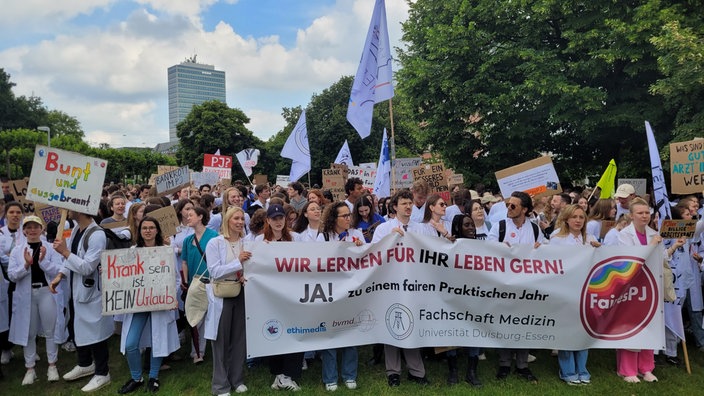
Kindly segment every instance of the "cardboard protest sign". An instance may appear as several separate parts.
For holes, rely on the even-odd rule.
[[[162,234],[164,236],[174,236],[177,232],[177,228],[179,224],[178,218],[174,206],[167,206],[154,211],[149,212],[149,216],[155,218],[158,222],[161,228]]]
[[[224,178],[231,179],[232,160],[232,156],[228,156],[211,154],[204,154],[203,173],[214,173],[218,174],[219,178]]]
[[[376,167],[371,168],[369,167],[353,166],[349,168],[348,179],[354,177],[361,178],[363,186],[366,190],[372,190],[376,176]]]
[[[507,197],[514,191],[522,191],[527,193],[533,197],[539,197],[557,194],[562,192],[561,186],[553,164],[551,158],[547,156],[545,156],[508,168],[495,172],[502,196]]]
[[[190,185],[190,178],[188,166],[185,166],[156,176],[154,182],[158,194],[165,195],[178,191],[185,186]]]
[[[27,191],[27,199],[33,201],[92,215],[98,214],[99,206],[106,170],[108,164],[106,160],[90,157],[64,150],[38,145],[35,150],[33,165]]]
[[[346,178],[344,176],[345,170],[340,168],[333,169],[322,169],[323,184],[323,188],[331,191],[334,200],[344,200],[346,196],[344,188],[346,182]]]
[[[255,174],[253,180],[254,185],[263,185],[268,183],[268,180],[267,175],[261,174]]]
[[[164,165],[158,165],[157,168],[157,174],[160,175],[169,172],[179,169],[179,167],[178,166]]]
[[[445,174],[445,169],[443,164],[438,163],[434,164],[425,164],[418,167],[414,168],[412,172],[414,181],[423,180],[427,183],[430,188],[431,193],[438,193],[445,200],[449,202],[450,198],[449,186]]]
[[[448,178],[448,185],[451,186],[458,185],[462,185],[464,182],[463,174],[458,174],[452,173]]]
[[[644,178],[618,178],[617,181],[617,187],[623,184],[629,184],[633,186],[636,192],[636,195],[641,197],[645,196],[647,187],[647,180]]]
[[[419,166],[422,161],[420,157],[416,158],[398,158],[393,161],[392,169],[394,178],[394,184],[396,189],[411,188],[413,181],[413,169]]]
[[[61,210],[57,207],[46,205],[39,203],[34,204],[35,209],[34,213],[43,220],[45,224],[53,221],[57,223],[60,221],[61,215]]]
[[[102,290],[102,315],[111,315],[124,313],[145,312],[175,309],[178,305],[176,298],[175,256],[172,248],[168,246],[161,247],[139,248],[104,250],[101,256],[102,268],[101,272]]]
[[[670,163],[671,185],[671,192],[677,194],[683,194],[700,193],[704,188],[704,139],[699,138],[694,140],[683,142],[679,142],[670,144]]]
[[[191,180],[196,188],[198,188],[204,184],[208,184],[212,186],[216,184],[219,180],[219,176],[217,173],[201,172],[191,172]]]
[[[101,224],[102,227],[108,229],[112,229],[125,228],[129,226],[128,221],[126,220],[125,220],[117,222],[113,222]]]
[[[290,176],[288,175],[277,175],[276,184],[276,185],[284,187],[288,187],[288,185],[290,182]]]
[[[14,200],[18,202],[22,205],[23,209],[23,213],[28,215],[33,214],[35,210],[35,203],[26,199],[28,184],[26,180],[22,179],[20,180],[11,180],[9,183],[10,194],[14,197]]]
[[[694,237],[697,220],[693,219],[687,220],[682,220],[664,219],[660,228],[660,235],[665,239],[690,238]]]

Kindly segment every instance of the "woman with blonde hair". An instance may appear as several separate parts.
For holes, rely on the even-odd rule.
[[[561,210],[556,226],[560,230],[550,238],[550,245],[585,246],[599,247],[601,244],[590,234],[586,232],[587,218],[585,210],[577,204],[573,204],[567,206]],[[568,351],[562,350],[558,351],[559,374],[560,379],[571,385],[590,384],[590,374],[586,367],[588,354],[588,350],[582,350]]]
[[[632,219],[632,223],[623,229],[619,234],[619,241],[618,245],[624,246],[661,245],[662,238],[657,231],[648,226],[651,219],[650,207],[646,201],[641,198],[634,198],[630,203],[629,208]],[[651,373],[655,369],[654,358],[654,353],[652,349],[629,350],[630,349],[619,349],[616,351],[617,365],[617,372],[626,382],[633,383],[640,382],[639,375],[647,382],[655,382],[659,379]],[[668,261],[671,257],[671,251],[665,251]]]
[[[245,336],[246,326],[243,267],[242,263],[251,258],[251,252],[244,250],[243,239],[244,235],[245,211],[240,207],[232,206],[225,212],[221,228],[221,235],[210,240],[206,246],[207,266],[212,281],[227,279],[234,280],[241,283],[241,290],[238,296],[225,298],[215,296],[211,285],[206,286],[209,303],[205,321],[205,338],[212,341],[213,367],[211,390],[214,395],[227,394],[234,389],[238,394],[248,390],[244,382],[244,368],[246,357],[246,340]]]

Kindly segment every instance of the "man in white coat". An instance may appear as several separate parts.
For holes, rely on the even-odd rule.
[[[73,230],[67,246],[66,241],[57,239],[53,245],[54,249],[65,258],[64,267],[51,283],[50,287],[53,293],[63,278],[69,278],[71,293],[69,302],[70,316],[73,324],[78,361],[78,365],[63,376],[64,380],[71,381],[87,376],[93,375],[89,383],[81,389],[85,392],[92,392],[105,386],[111,382],[108,366],[109,355],[108,348],[108,339],[113,333],[114,325],[112,316],[102,316],[100,277],[100,265],[101,253],[106,247],[106,236],[98,227],[91,215],[73,212],[71,217],[78,224]],[[87,244],[82,241],[87,237]]]

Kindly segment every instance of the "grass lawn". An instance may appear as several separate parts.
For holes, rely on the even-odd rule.
[[[405,381],[406,373],[402,375],[402,386],[393,389],[388,387],[383,365],[368,366],[364,363],[371,357],[371,346],[360,347],[360,362],[357,391],[347,390],[342,384],[335,393],[342,395],[466,395],[471,394],[494,395],[641,395],[695,395],[704,393],[704,354],[692,347],[689,352],[693,375],[688,375],[684,367],[657,366],[654,372],[660,381],[652,384],[645,383],[627,384],[615,374],[615,352],[611,350],[590,350],[588,366],[592,376],[592,385],[568,386],[558,379],[557,358],[551,356],[549,350],[535,350],[531,352],[539,358],[529,366],[539,379],[539,384],[530,384],[514,375],[502,383],[494,379],[498,356],[491,350],[486,351],[488,361],[480,361],[479,373],[485,387],[475,390],[464,382],[452,387],[446,385],[447,366],[445,361],[426,361],[426,369],[432,385],[423,387]],[[9,365],[2,366],[5,378],[0,384],[0,395],[82,395],[80,388],[88,382],[88,377],[70,384],[62,380],[56,383],[47,383],[46,378],[46,356],[42,356],[36,367],[39,379],[31,386],[20,386],[24,372],[21,347],[14,347],[15,356]],[[169,363],[172,368],[161,373],[161,395],[209,395],[212,370],[211,355],[209,349],[204,364],[195,367],[189,359]],[[116,395],[118,389],[129,377],[126,359],[119,352],[119,336],[111,338],[110,365],[112,383],[94,395]],[[246,370],[246,385],[250,388],[247,394],[264,395],[277,393],[269,388],[273,378],[265,365]],[[321,361],[315,361],[299,382],[303,389],[300,395],[326,394],[321,381]],[[59,371],[62,376],[75,365],[75,354],[61,350],[59,357]],[[461,379],[466,368],[466,357],[462,356],[460,360]],[[43,339],[40,339],[38,349],[43,350]],[[178,353],[185,355],[186,347],[182,348]],[[144,394],[143,389],[133,394]]]

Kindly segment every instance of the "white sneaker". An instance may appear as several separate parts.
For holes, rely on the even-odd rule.
[[[36,373],[34,369],[28,369],[26,372],[22,381],[22,385],[24,386],[33,384],[37,378],[37,377]]]
[[[48,367],[47,376],[47,380],[50,382],[54,382],[59,381],[60,377],[56,366],[54,365]]]
[[[478,355],[478,360],[482,361],[487,360],[485,353],[480,353],[482,354]]]
[[[95,366],[92,362],[91,365],[87,367],[76,366],[70,371],[63,376],[63,379],[67,381],[73,381],[87,376],[94,375],[95,371]]]
[[[284,390],[297,391],[301,390],[300,386],[294,381],[289,377],[283,374],[277,375],[275,380],[271,387],[272,389],[279,390]]]
[[[219,396],[230,396],[230,392],[225,392],[227,393],[223,393],[216,395]]]
[[[3,350],[1,354],[0,355],[0,364],[4,364],[4,365],[8,364],[14,355],[15,354],[11,351],[13,350]]]
[[[92,392],[97,390],[111,383],[111,379],[109,373],[105,376],[99,375],[94,375],[90,381],[81,390],[84,392]]]
[[[235,393],[244,393],[248,391],[247,385],[241,384],[235,388]]]
[[[327,383],[329,384],[325,384],[325,387],[326,391],[330,391],[333,392],[337,390],[338,386],[336,383]]]
[[[346,380],[345,383],[345,385],[348,389],[353,390],[357,388],[357,384],[355,380]]]
[[[537,359],[534,355],[530,354],[529,354],[527,359],[527,363],[531,363],[536,361]]]
[[[76,350],[75,344],[71,341],[67,341],[67,342],[61,345],[62,349],[68,352],[75,352]]]
[[[308,365],[306,359],[304,358],[302,362],[302,370],[304,370],[304,371],[308,369]]]

